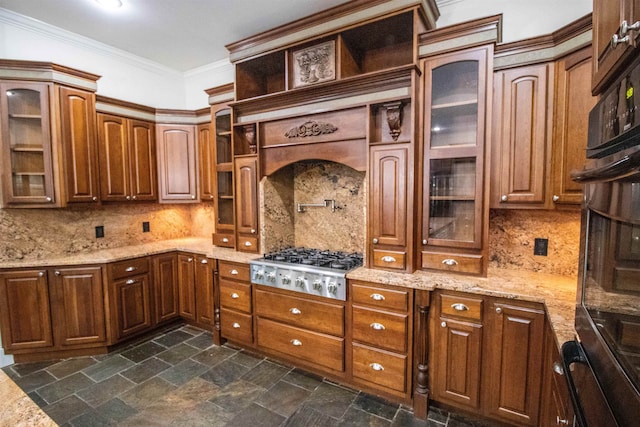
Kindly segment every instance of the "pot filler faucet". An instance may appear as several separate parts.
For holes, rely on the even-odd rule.
[[[334,211],[339,208],[336,204],[335,200],[331,199],[330,200],[326,199],[321,203],[298,203],[297,206],[297,213],[301,213],[305,212],[305,208],[312,207],[330,207],[332,212],[336,212]]]

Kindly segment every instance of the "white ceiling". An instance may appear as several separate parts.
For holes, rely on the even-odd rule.
[[[98,6],[94,0],[0,0],[0,7],[106,44],[158,63],[178,71],[185,71],[226,59],[228,55],[225,45],[347,2],[349,0],[122,0],[124,6],[114,11],[108,11]]]

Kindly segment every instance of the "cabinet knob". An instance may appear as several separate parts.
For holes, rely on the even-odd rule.
[[[256,230],[254,229],[252,229],[250,230],[251,234],[256,234]]]
[[[302,342],[300,340],[296,339],[293,339],[290,341],[292,345],[297,346],[302,346]]]
[[[294,307],[289,310],[292,314],[296,315],[300,315],[302,311],[297,308]]]
[[[131,200],[131,196],[127,195],[126,198],[126,200]]]
[[[428,244],[428,240],[427,239],[423,239],[422,242],[423,245],[427,245]]]
[[[46,201],[48,202],[52,202],[52,198],[50,197],[46,197]]]
[[[194,200],[196,199],[196,196],[195,195],[191,195],[191,199]]]
[[[239,298],[239,294],[238,294],[234,292],[234,293],[231,294],[231,298],[233,299],[237,299]]]
[[[502,195],[500,199],[501,202],[505,202],[508,201],[508,196],[506,195]]]
[[[125,282],[128,286],[129,285],[136,283],[136,280],[132,279],[130,279]]]
[[[370,324],[370,327],[375,330],[377,331],[381,331],[386,329],[384,325],[383,324],[374,322],[375,323]]]
[[[375,371],[384,371],[384,369],[383,365],[373,362],[375,363],[370,363],[369,366]]]
[[[556,424],[559,425],[568,425],[570,424],[569,420],[560,418],[561,417],[557,415],[556,418]]]
[[[93,200],[94,202],[98,200],[99,199],[95,196],[93,196],[92,198],[92,202]]]
[[[215,198],[213,197],[215,196],[211,195],[208,197],[212,200]]]
[[[233,328],[238,329],[241,327],[239,323],[235,322],[232,325]]]
[[[201,262],[201,264],[208,264],[208,260],[207,259],[203,259],[199,262]]]
[[[230,271],[230,274],[233,275],[237,275],[239,274],[237,270],[235,269],[234,269]]]
[[[441,322],[441,327],[444,328],[448,327],[447,326],[447,323],[444,321]]]
[[[378,244],[379,240],[377,238],[373,238],[372,243],[374,244]]]
[[[38,274],[39,277],[42,277],[46,274],[42,271],[40,271]]]
[[[133,200],[137,200],[137,196],[135,195],[133,196],[132,197]]]
[[[126,268],[125,271],[128,272],[132,272],[136,270],[136,267],[132,266],[130,266]]]
[[[188,260],[188,262],[193,262],[193,258],[189,257]]]
[[[564,369],[561,362],[555,361],[553,364],[553,371],[557,374],[561,376],[564,375]]]
[[[552,201],[555,202],[556,202],[561,198],[557,195],[553,195],[552,197]]]
[[[375,294],[371,294],[370,297],[371,298],[376,301],[384,301],[385,299],[384,295],[382,295],[378,293],[373,293]]]
[[[224,243],[228,243],[229,241],[229,239],[225,237],[225,238],[222,239],[223,244]]]
[[[496,311],[497,314],[502,314],[503,311],[501,307],[496,307],[495,311]]]
[[[57,276],[60,276],[61,274],[61,272],[57,270],[53,273]]]
[[[442,264],[449,266],[453,266],[458,265],[458,262],[454,259],[449,258],[447,259],[442,260]]]

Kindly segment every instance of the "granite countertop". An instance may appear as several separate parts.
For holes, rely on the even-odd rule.
[[[19,427],[17,426],[30,426],[53,427],[58,425],[47,415],[0,369],[0,398],[2,401],[0,408],[0,425]]]

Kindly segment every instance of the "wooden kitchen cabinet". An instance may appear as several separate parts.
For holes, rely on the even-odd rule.
[[[88,91],[58,86],[59,109],[61,141],[65,184],[66,202],[98,202],[100,193],[96,133],[96,119],[95,94]]]
[[[551,185],[551,152],[554,67],[554,63],[544,63],[499,71],[494,74],[494,91],[492,143],[491,194],[491,208],[545,208],[547,201],[546,193]]]
[[[369,198],[368,211],[370,244],[368,246],[371,267],[399,270],[411,269],[413,266],[407,266],[408,243],[407,226],[409,218],[408,201],[408,191],[410,146],[408,142],[389,145],[375,145],[370,147],[370,181],[369,185],[371,190]]]
[[[562,363],[562,356],[556,343],[554,331],[548,326],[545,333],[545,355],[543,369],[543,378],[542,395],[539,425],[543,427],[551,427],[574,426],[574,411],[570,396],[570,392]]]
[[[196,130],[194,125],[163,124],[157,124],[156,128],[159,194],[159,203],[199,203],[197,162]]]
[[[370,388],[380,393],[409,401],[411,394],[412,343],[410,338],[413,330],[413,291],[409,289],[392,287],[356,281],[349,281],[351,300],[350,309],[350,323],[352,342],[350,359],[352,366],[353,381],[360,386]]]
[[[151,329],[153,325],[152,304],[152,293],[149,260],[147,256],[113,263],[108,266],[110,300],[111,310],[110,314],[114,332],[114,342],[145,332]]]
[[[200,190],[200,200],[204,202],[213,202],[215,198],[215,142],[212,138],[211,127],[211,123],[204,123],[197,125],[196,129],[197,133],[198,159],[199,188]]]
[[[157,182],[156,147],[154,125],[149,122],[102,113],[98,113],[98,129],[101,199],[103,201],[157,201]]]
[[[253,155],[247,156],[236,156],[234,163],[234,177],[236,188],[235,192],[236,214],[237,250],[246,252],[259,253],[258,222],[258,194],[257,171],[257,156]]]
[[[422,193],[421,268],[482,275],[486,275],[487,219],[488,215],[487,190],[485,175],[485,146],[487,135],[485,121],[487,98],[491,91],[488,66],[491,47],[481,47],[437,56],[424,60],[424,144],[422,164]]]
[[[214,162],[214,184],[215,210],[216,217],[215,222],[214,244],[223,247],[235,248],[235,226],[234,207],[233,152],[231,125],[231,109],[226,105],[212,105],[212,116],[213,134],[215,139]]]
[[[0,271],[0,322],[3,347],[9,352],[47,348],[53,347],[53,330],[50,306],[50,296],[46,269],[36,269],[32,270]]]
[[[214,308],[213,299],[213,267],[209,259],[205,256],[186,253],[178,253],[178,260],[179,302],[179,311],[182,318],[200,327],[207,329],[211,329],[213,325]]]
[[[153,266],[153,281],[155,316],[154,320],[156,324],[164,323],[175,319],[180,316],[179,307],[179,292],[178,269],[178,257],[176,253],[168,253],[154,256],[152,260]]]
[[[593,68],[592,87],[593,95],[599,95],[618,74],[617,72],[631,60],[637,56],[638,37],[640,33],[640,27],[623,33],[623,21],[632,26],[640,20],[640,0],[593,0]],[[614,35],[621,41],[614,46],[612,42]],[[628,39],[623,38],[628,35]]]
[[[249,265],[224,261],[218,261],[218,275],[219,279],[218,290],[220,311],[219,322],[221,337],[237,343],[252,346],[254,342],[252,285],[250,281],[250,272]]]

